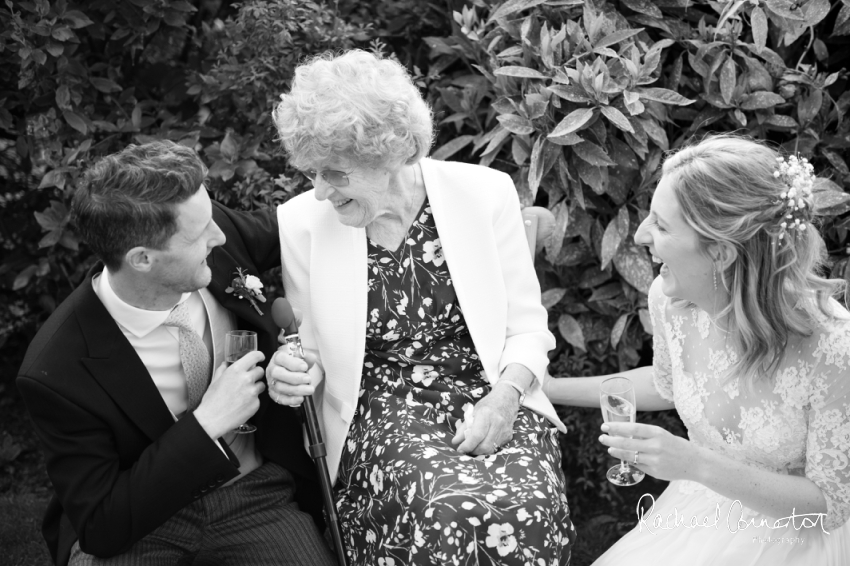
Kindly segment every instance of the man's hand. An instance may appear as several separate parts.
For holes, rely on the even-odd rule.
[[[217,368],[209,386],[194,414],[199,423],[212,439],[217,439],[248,420],[256,413],[260,405],[258,397],[266,387],[262,379],[264,370],[256,365],[264,360],[264,353],[254,350],[229,366],[225,362]]]
[[[270,397],[279,404],[295,407],[301,405],[305,396],[314,394],[317,385],[322,381],[324,375],[315,355],[309,352],[305,353],[306,360],[294,356],[289,346],[284,346],[279,348],[272,358],[266,369],[266,375],[269,386]]]
[[[460,423],[452,443],[458,445],[459,452],[477,455],[487,455],[492,454],[513,438],[513,425],[519,409],[518,394],[514,389],[508,386],[493,387],[490,393],[475,405],[471,427],[466,420]]]

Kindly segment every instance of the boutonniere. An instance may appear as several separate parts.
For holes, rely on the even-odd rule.
[[[236,276],[232,281],[230,286],[225,289],[225,293],[231,293],[242,299],[247,299],[251,304],[259,315],[264,315],[256,303],[257,299],[265,304],[266,300],[262,293],[263,284],[259,278],[255,276],[246,274],[241,268],[237,267]]]

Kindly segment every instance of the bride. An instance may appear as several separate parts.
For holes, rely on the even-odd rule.
[[[604,424],[600,439],[612,456],[631,462],[647,474],[672,482],[656,502],[644,496],[651,509],[638,516],[638,525],[597,560],[596,565],[649,564],[728,565],[845,565],[850,559],[850,357],[850,314],[832,297],[844,283],[820,277],[826,246],[812,223],[812,167],[804,160],[780,158],[774,150],[745,138],[727,135],[710,137],[667,158],[650,210],[634,237],[637,243],[646,246],[662,270],[649,291],[649,306],[654,334],[654,365],[622,373],[633,382],[638,410],[661,410],[675,407],[688,429],[688,440],[651,425],[623,423]],[[554,404],[598,407],[601,377],[548,380],[544,386]]]

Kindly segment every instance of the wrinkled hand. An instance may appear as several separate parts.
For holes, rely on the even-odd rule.
[[[285,345],[281,347],[276,351],[266,369],[266,375],[269,386],[270,397],[278,404],[294,407],[301,406],[305,396],[314,394],[316,387],[322,380],[324,375],[315,355],[309,352],[305,353],[306,359],[295,357],[290,347]]]
[[[608,432],[599,437],[599,441],[608,447],[608,454],[634,465],[635,451],[639,452],[637,468],[656,478],[669,481],[680,479],[695,480],[700,469],[702,458],[701,449],[687,439],[672,434],[657,426],[638,423],[618,423],[610,422],[602,425],[603,432]]]
[[[256,366],[266,358],[261,351],[254,351],[247,354],[229,366],[224,362],[216,370],[210,384],[194,414],[197,420],[211,438],[216,439],[245,422],[256,413],[260,405],[258,396],[265,388],[263,381],[263,368]]]
[[[459,422],[456,435],[452,440],[453,444],[458,445],[458,452],[469,453],[476,455],[487,455],[495,453],[500,447],[510,441],[513,437],[513,425],[519,409],[518,394],[510,387],[494,388],[490,393],[476,404],[474,408],[471,427],[467,420]]]

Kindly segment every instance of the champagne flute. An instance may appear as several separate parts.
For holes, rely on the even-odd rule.
[[[232,363],[237,361],[247,354],[258,349],[257,342],[257,333],[253,331],[239,330],[235,330],[226,332],[225,341],[225,362]],[[246,434],[256,432],[256,426],[246,423],[238,426],[232,431],[238,434]]]
[[[636,414],[635,393],[631,381],[624,377],[615,377],[604,380],[600,387],[600,403],[604,422],[636,422]],[[608,470],[606,477],[612,483],[618,486],[629,486],[637,484],[645,477],[645,473],[625,461],[621,460],[619,465],[615,465]]]

